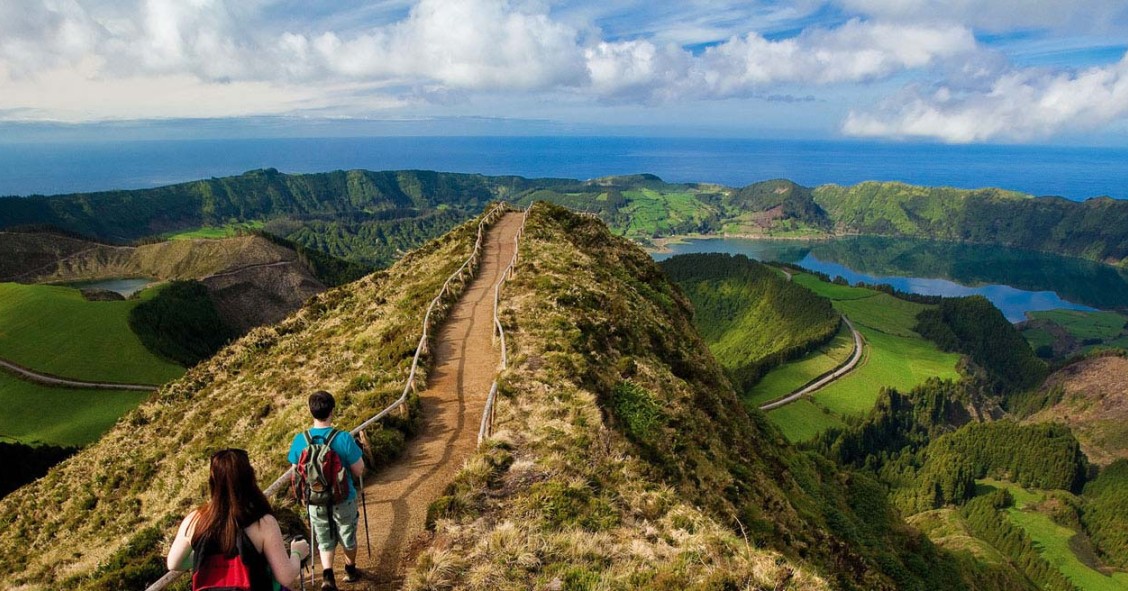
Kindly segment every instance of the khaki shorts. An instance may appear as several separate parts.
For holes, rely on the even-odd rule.
[[[339,541],[346,550],[354,550],[357,546],[356,535],[358,516],[357,499],[354,498],[332,507],[320,506],[310,506],[310,519],[318,548],[322,551],[332,551]],[[332,527],[330,527],[330,509],[332,509]]]

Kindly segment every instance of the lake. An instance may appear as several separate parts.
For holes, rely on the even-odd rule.
[[[677,254],[716,252],[745,255],[756,260],[794,264],[807,269],[845,278],[852,283],[889,284],[902,291],[927,295],[958,296],[981,295],[992,301],[1012,323],[1024,320],[1026,312],[1053,309],[1128,309],[1128,273],[1099,263],[1048,254],[994,246],[949,243],[923,240],[876,237],[850,237],[823,241],[754,240],[725,238],[693,240],[670,246],[670,252],[653,255],[658,261]]]
[[[69,283],[65,286],[80,289],[99,289],[116,292],[127,298],[131,296],[135,293],[154,283],[153,279],[112,279],[106,280],[92,281]]]

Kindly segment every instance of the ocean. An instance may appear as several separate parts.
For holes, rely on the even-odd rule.
[[[827,183],[852,184],[869,179],[966,188],[999,187],[1040,195],[1057,195],[1077,200],[1102,195],[1128,199],[1128,149],[1030,146],[965,146],[872,142],[599,137],[370,137],[366,138],[325,138],[46,143],[0,143],[0,195],[26,195],[145,188],[204,178],[234,175],[251,169],[273,167],[285,172],[300,173],[360,168],[375,170],[416,169],[533,177],[593,178],[603,176],[652,172],[670,182],[707,182],[735,186],[783,177],[808,186]]]

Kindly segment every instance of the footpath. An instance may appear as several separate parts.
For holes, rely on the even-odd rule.
[[[414,539],[423,532],[427,508],[438,497],[476,447],[479,426],[488,393],[499,368],[500,354],[493,341],[493,287],[499,280],[515,254],[515,237],[523,221],[520,213],[511,212],[504,215],[488,232],[478,274],[469,285],[439,330],[433,345],[435,360],[426,389],[419,394],[422,405],[423,424],[419,434],[409,441],[406,451],[396,463],[366,477],[365,490],[371,545],[371,559],[362,531],[358,532],[358,565],[366,576],[358,583],[345,583],[339,575],[336,582],[342,590],[377,590],[398,588],[402,581],[402,557]],[[335,571],[343,573],[344,562],[339,551]]]

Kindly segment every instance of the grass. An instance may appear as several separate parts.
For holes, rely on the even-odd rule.
[[[1103,311],[1089,312],[1073,310],[1048,310],[1028,313],[1031,318],[1051,321],[1063,328],[1076,338],[1080,340],[1097,339],[1104,341],[1116,339],[1124,334],[1128,321],[1128,317],[1115,312]]]
[[[822,296],[837,301],[870,298],[880,293],[873,290],[825,282],[813,275],[806,273],[794,274],[793,281],[807,288]]]
[[[78,290],[66,287],[4,283],[0,287],[0,357],[35,370],[64,377],[94,381],[152,384],[162,384],[184,374],[184,369],[157,357],[146,349],[128,326],[129,311],[139,303],[135,300],[124,301],[94,302],[85,300]]]
[[[840,418],[807,399],[801,399],[771,411],[766,414],[772,422],[776,424],[790,441],[797,442],[809,440],[827,429],[846,426]]]
[[[238,223],[232,223],[222,226],[206,226],[165,235],[164,238],[171,240],[204,239],[219,239],[231,237],[238,235],[241,230],[262,229],[266,223],[258,220]]]
[[[816,378],[837,367],[849,358],[853,350],[853,340],[848,328],[843,324],[839,332],[830,343],[800,360],[780,366],[767,374],[751,390],[744,400],[751,406],[758,406],[779,398],[800,388]]]
[[[996,488],[1007,488],[1015,500],[1015,506],[1007,510],[1008,516],[1012,522],[1022,528],[1036,544],[1042,556],[1079,588],[1088,591],[1128,591],[1128,573],[1118,573],[1108,576],[1082,562],[1070,546],[1070,539],[1079,534],[1074,530],[1056,523],[1047,515],[1035,510],[1033,506],[1043,501],[1046,495],[1039,491],[1027,490],[1012,483],[994,480],[978,481],[983,489]]]
[[[793,281],[831,300],[836,309],[851,319],[865,340],[864,358],[852,372],[813,394],[810,400],[798,401],[768,414],[792,441],[802,441],[814,436],[822,429],[842,423],[842,417],[861,415],[872,409],[882,388],[894,388],[905,392],[931,378],[958,379],[960,375],[956,368],[960,358],[959,354],[945,353],[913,331],[917,315],[928,306],[898,299],[882,292],[824,282],[809,273],[795,274]],[[839,334],[827,348],[796,362],[786,364],[769,373],[753,389],[749,404],[759,405],[790,393],[841,363],[853,350],[853,340],[847,335]],[[802,409],[781,412],[802,403]],[[816,412],[833,420],[816,417]]]
[[[899,299],[882,292],[872,297],[860,299],[835,300],[833,306],[849,318],[857,325],[867,327],[890,335],[920,339],[913,329],[917,322],[917,315],[929,307],[924,305]]]
[[[930,377],[938,377],[942,379],[959,379],[959,374],[956,368],[960,355],[942,352],[931,343],[920,337],[911,338],[894,336],[863,326],[857,326],[866,341],[866,351],[863,359],[853,372],[813,394],[814,399],[820,404],[841,415],[859,415],[868,412],[876,402],[879,392],[883,387],[894,388],[904,392],[924,382]]]
[[[18,413],[0,413],[0,435],[28,444],[50,444],[66,446],[83,446],[96,440],[116,422],[118,418],[145,400],[150,394],[142,392],[85,390],[47,387],[31,383],[0,373],[0,402],[5,408],[19,409]]]

